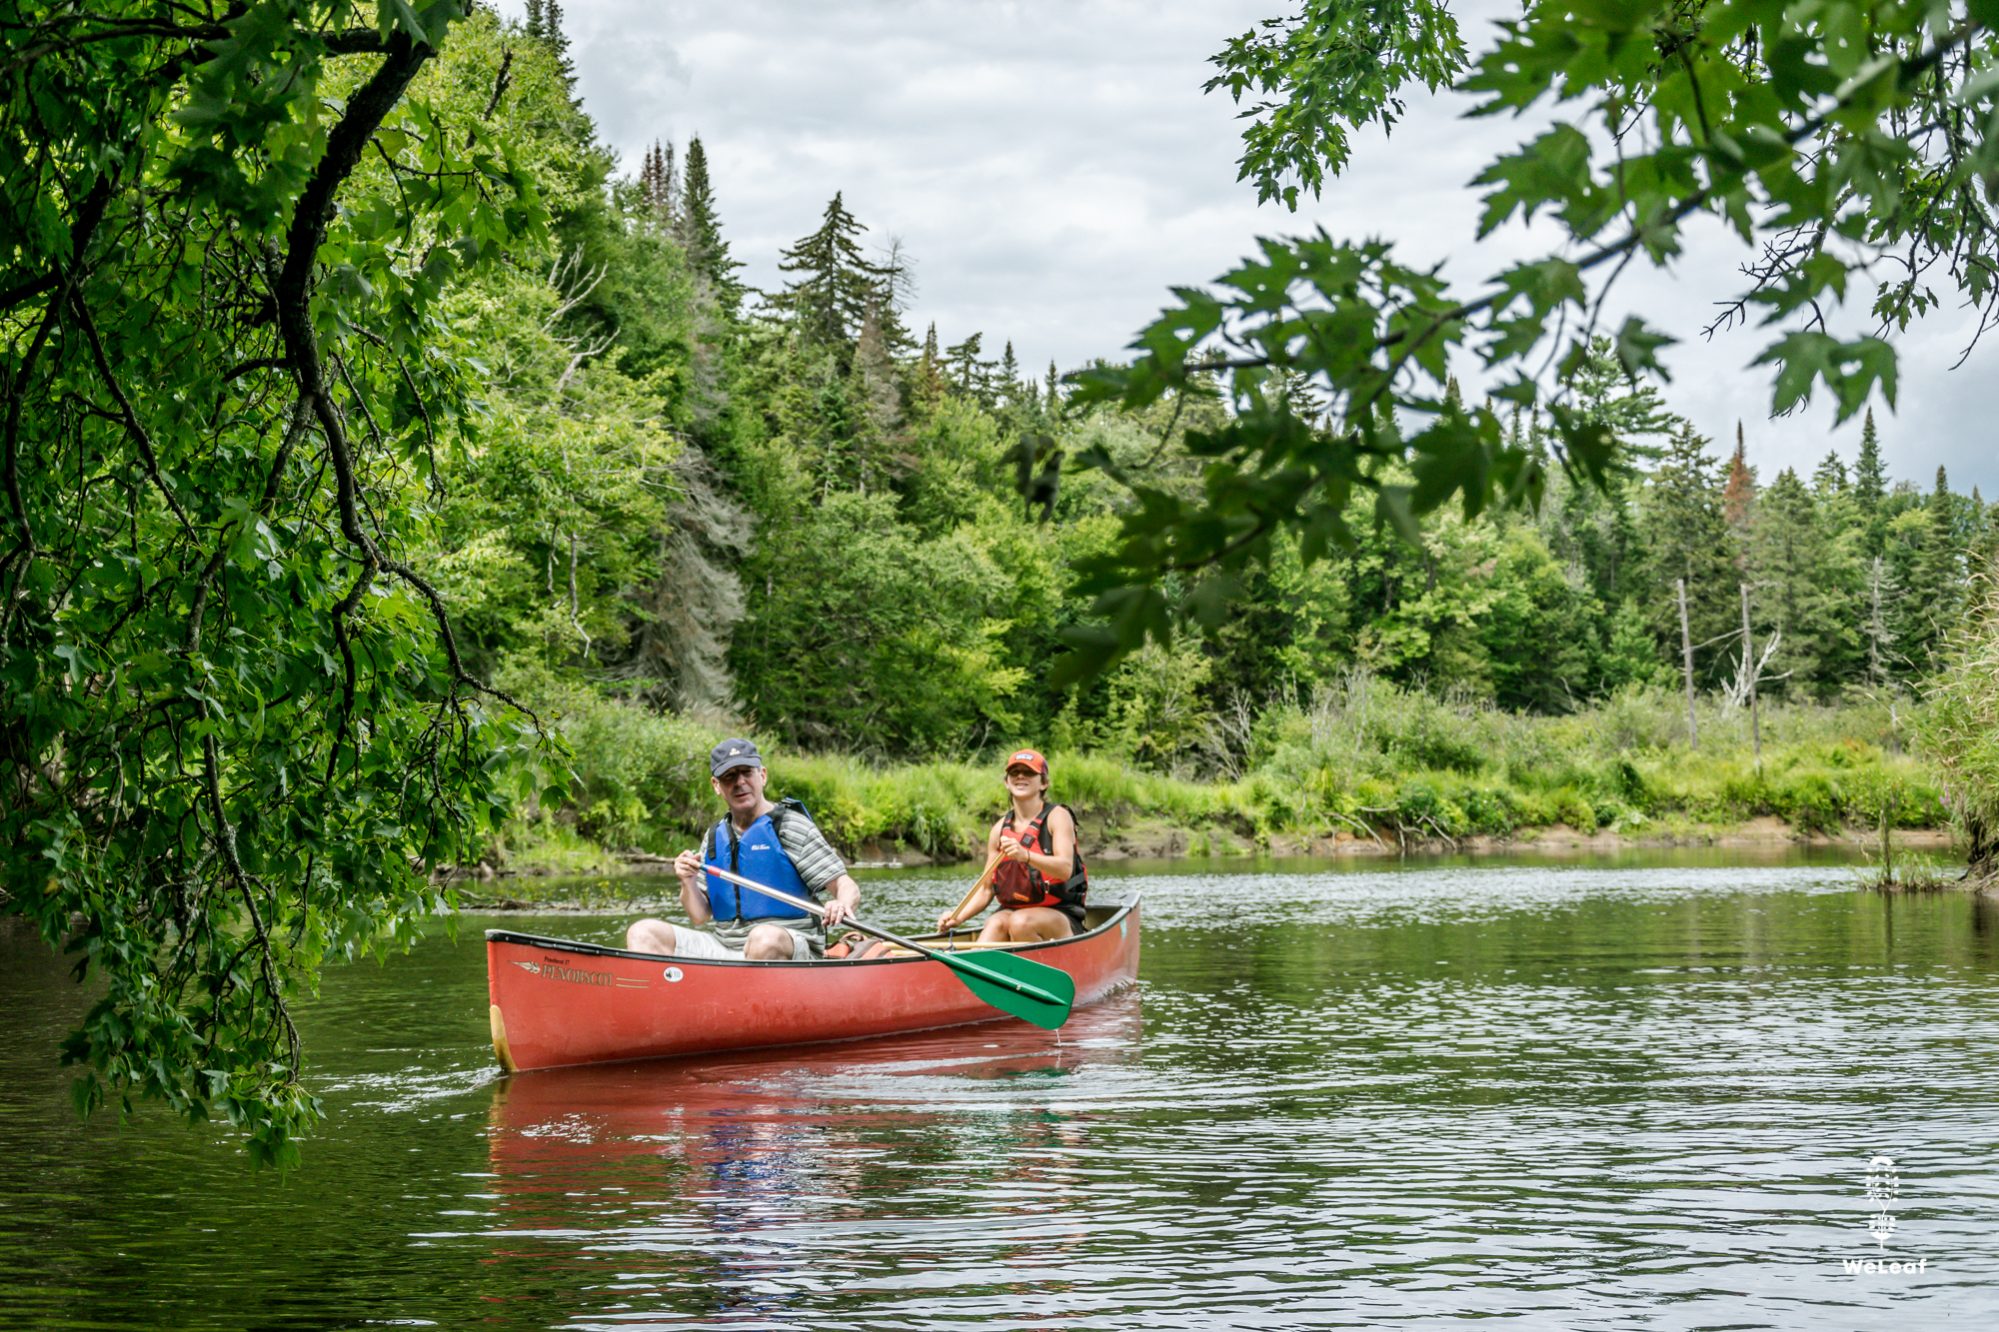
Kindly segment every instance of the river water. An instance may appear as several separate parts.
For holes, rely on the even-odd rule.
[[[1076,1016],[1059,1036],[1012,1022],[779,1056],[499,1076],[486,1043],[483,926],[611,942],[622,922],[607,916],[469,918],[404,958],[337,969],[302,1016],[315,1078],[332,1116],[289,1177],[255,1173],[219,1130],[191,1130],[158,1114],[76,1121],[54,1048],[80,1004],[59,963],[18,930],[0,928],[0,1325],[45,1328],[1164,1328],[1426,1327],[1465,1321],[1534,1328],[1908,1328],[1999,1323],[1999,907],[1960,895],[1875,896],[1836,864],[1658,856],[1614,862],[1105,866],[1092,896],[1144,891],[1143,984]],[[964,874],[864,876],[876,919],[913,926],[958,897]]]

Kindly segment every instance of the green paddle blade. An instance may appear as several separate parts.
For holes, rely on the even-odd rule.
[[[1074,998],[1074,980],[1067,972],[1009,952],[959,953],[936,951],[929,954],[951,968],[961,982],[985,1003],[1043,1028],[1057,1029],[1069,1018]]]

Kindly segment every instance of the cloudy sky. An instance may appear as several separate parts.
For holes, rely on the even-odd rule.
[[[708,151],[725,233],[750,282],[775,289],[777,251],[812,230],[836,190],[881,246],[898,237],[916,262],[915,327],[934,320],[946,344],[980,330],[991,355],[1009,338],[1026,368],[1075,367],[1098,355],[1116,358],[1177,285],[1197,284],[1228,270],[1260,236],[1325,228],[1336,237],[1388,236],[1407,261],[1446,262],[1446,273],[1466,283],[1547,239],[1513,229],[1474,247],[1478,197],[1465,185],[1490,158],[1534,132],[1518,122],[1463,119],[1464,101],[1417,96],[1392,137],[1362,135],[1348,173],[1294,215],[1235,181],[1239,126],[1225,93],[1202,94],[1210,54],[1258,19],[1286,12],[1285,0],[850,0],[840,5],[811,0],[568,0],[564,11],[584,103],[630,170],[654,139],[679,143],[698,133]],[[1612,328],[1632,309],[1683,340],[1668,353],[1671,407],[1729,445],[1741,420],[1752,460],[1766,479],[1787,465],[1807,472],[1832,447],[1851,461],[1860,422],[1836,428],[1825,396],[1787,419],[1768,419],[1769,373],[1747,367],[1764,341],[1754,330],[1701,339],[1715,300],[1733,290],[1742,247],[1710,227],[1669,273],[1626,272],[1610,302]],[[1999,407],[1990,342],[1952,372],[1974,321],[1953,309],[1906,335],[1898,412],[1878,412],[1890,474],[1928,486],[1942,463],[1955,486],[1999,497],[1999,468],[1987,443]],[[1468,19],[1465,34],[1476,52],[1489,26]],[[519,17],[522,0],[503,0],[500,11]]]

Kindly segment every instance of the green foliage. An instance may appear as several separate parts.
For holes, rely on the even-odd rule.
[[[709,779],[708,752],[716,740],[709,729],[687,720],[604,698],[590,690],[546,674],[538,682],[518,673],[508,682],[543,699],[545,721],[563,740],[571,756],[566,797],[557,807],[542,806],[526,817],[527,824],[558,820],[601,845],[673,855],[713,820],[715,801]]]
[[[1681,255],[1683,229],[1716,219],[1770,256],[1723,305],[1719,326],[1756,319],[1772,328],[1750,364],[1774,367],[1773,409],[1788,412],[1823,387],[1845,421],[1877,393],[1892,406],[1897,383],[1894,338],[1938,301],[1927,274],[1942,261],[1975,305],[1999,298],[1990,277],[1996,235],[1975,183],[1994,168],[1992,36],[1980,5],[1889,6],[1834,0],[1802,10],[1752,0],[1528,5],[1467,62],[1445,8],[1396,0],[1306,0],[1296,15],[1234,40],[1217,57],[1215,87],[1258,95],[1245,136],[1244,174],[1289,201],[1344,165],[1347,130],[1395,120],[1401,88],[1453,81],[1483,115],[1557,115],[1532,141],[1486,164],[1483,232],[1540,219],[1559,237],[1553,252],[1492,270],[1467,292],[1385,243],[1317,235],[1260,241],[1257,253],[1207,286],[1175,288],[1175,302],[1136,337],[1133,363],[1080,372],[1074,402],[1141,408],[1180,393],[1218,367],[1232,415],[1189,439],[1205,466],[1196,491],[1135,490],[1116,549],[1084,571],[1100,624],[1073,633],[1077,677],[1199,618],[1204,593],[1273,558],[1281,533],[1295,536],[1307,565],[1357,539],[1356,497],[1375,521],[1414,539],[1416,520],[1454,504],[1469,519],[1497,504],[1541,504],[1553,461],[1573,478],[1601,486],[1628,454],[1614,426],[1577,399],[1606,290],[1633,261],[1663,267]],[[1546,444],[1507,431],[1501,412],[1447,402],[1453,354],[1478,355],[1507,403],[1541,412]],[[1814,311],[1867,281],[1889,254],[1903,266],[1873,285],[1877,332],[1849,339],[1828,332]],[[1632,315],[1610,340],[1627,378],[1663,381],[1658,351],[1673,338]],[[1168,574],[1193,579],[1191,594],[1174,603],[1158,590]],[[1313,409],[1299,411],[1287,386],[1303,379]]]
[[[1265,97],[1240,114],[1249,121],[1239,179],[1255,180],[1260,203],[1279,197],[1295,211],[1301,188],[1318,195],[1326,174],[1338,175],[1350,155],[1347,128],[1376,121],[1388,132],[1405,110],[1399,89],[1418,79],[1433,93],[1463,71],[1465,50],[1449,7],[1434,0],[1386,0],[1385,4],[1344,0],[1306,0],[1294,18],[1267,20],[1231,42],[1213,61],[1222,72],[1207,82],[1206,91],[1225,88],[1239,105],[1246,96]]]
[[[960,535],[926,542],[899,521],[890,497],[841,494],[802,514],[766,567],[766,590],[735,637],[732,658],[751,714],[806,743],[834,743],[873,753],[949,752],[1016,725],[1009,702],[1027,674],[1004,651],[1009,625],[989,613],[1002,587],[996,568],[978,547]]]
[[[63,1054],[80,1068],[78,1106],[155,1097],[189,1118],[228,1117],[262,1162],[295,1159],[294,1133],[315,1115],[287,1002],[328,960],[395,947],[447,901],[428,884],[427,866],[468,853],[534,785],[531,727],[467,671],[441,598],[409,556],[436,502],[437,432],[476,429],[465,379],[433,341],[442,294],[542,227],[544,202],[456,68],[438,68],[437,49],[463,5],[287,2],[238,5],[216,20],[137,3],[42,7],[27,16],[0,74],[0,416],[5,416],[0,559],[0,905],[72,955],[96,999]]]
[[[485,358],[494,373],[477,442],[451,473],[453,484],[440,508],[439,549],[434,562],[439,585],[457,604],[469,660],[479,667],[528,653],[548,662],[624,656],[647,589],[659,575],[659,538],[678,482],[672,467],[679,446],[660,427],[657,404],[668,388],[665,370],[638,381],[610,369],[576,365],[576,341],[556,332],[564,299],[554,280],[515,269],[457,293],[445,306],[453,342]]]
[[[1968,837],[1973,870],[1990,876],[1999,852],[1999,598],[1994,592],[1993,569],[1982,570],[1971,609],[1948,643],[1945,669],[1934,679],[1920,723],[1919,738],[1923,752],[1938,768],[1950,815]]]

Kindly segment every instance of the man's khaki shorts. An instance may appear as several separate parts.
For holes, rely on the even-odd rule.
[[[711,960],[744,960],[743,946],[747,940],[748,930],[744,931],[742,940],[733,944],[708,931],[682,925],[675,925],[675,938],[678,946],[672,955]],[[793,949],[790,961],[811,961],[818,955],[816,938],[802,931],[785,926],[780,922],[769,922],[782,926],[791,937]]]

